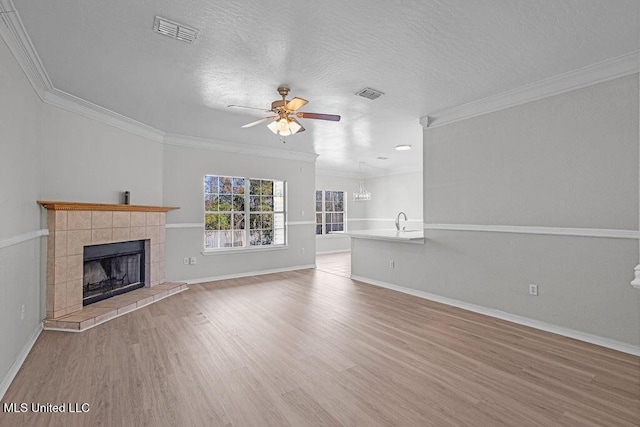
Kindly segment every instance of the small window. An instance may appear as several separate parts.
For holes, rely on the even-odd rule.
[[[242,248],[250,246],[285,245],[285,181],[213,175],[205,175],[204,180],[205,235],[205,249],[235,248]]]
[[[346,199],[343,191],[336,191],[316,190],[316,235],[320,235],[332,233],[344,233],[346,230]]]

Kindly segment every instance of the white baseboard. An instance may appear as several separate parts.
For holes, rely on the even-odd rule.
[[[0,400],[2,400],[10,385],[18,372],[43,329],[42,323],[39,323],[32,335],[30,336],[0,384]]]
[[[349,249],[340,249],[336,250],[324,251],[316,252],[316,255],[332,254],[337,253],[349,253],[352,251]]]
[[[263,275],[297,270],[306,269],[316,268],[316,264],[307,264],[309,265],[304,265],[280,268],[264,270],[230,274],[226,275],[215,276],[203,278],[182,280],[177,281],[189,284],[195,284],[231,279],[253,276]]]
[[[637,356],[640,356],[640,347],[594,335],[555,325],[498,310],[453,299],[422,291],[356,275],[351,275],[352,279],[358,281],[385,288],[463,309],[507,321],[541,330],[612,349],[625,353]]]

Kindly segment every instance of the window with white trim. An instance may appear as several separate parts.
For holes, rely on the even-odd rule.
[[[316,235],[323,235],[333,233],[344,233],[346,230],[346,200],[344,191],[336,191],[316,190]]]
[[[277,180],[213,175],[205,175],[204,180],[204,190],[205,226],[204,245],[205,249],[244,248],[251,247],[285,245],[285,182]]]

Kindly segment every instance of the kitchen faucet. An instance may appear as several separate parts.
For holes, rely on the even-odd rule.
[[[400,215],[402,215],[404,216],[404,220],[406,221],[408,220],[407,216],[404,212],[400,212],[397,216],[395,223],[395,224],[397,231],[400,231]],[[403,231],[405,228],[407,227],[403,227]]]

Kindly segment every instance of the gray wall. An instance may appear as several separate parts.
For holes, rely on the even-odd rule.
[[[230,275],[283,268],[314,265],[315,261],[314,192],[315,165],[310,161],[299,161],[221,152],[212,150],[169,145],[165,147],[164,166],[164,204],[171,206],[181,206],[179,210],[169,212],[167,216],[169,227],[173,224],[204,224],[203,183],[204,175],[211,174],[285,180],[287,184],[287,219],[290,224],[288,228],[288,248],[282,249],[208,255],[203,255],[204,227],[167,228],[166,239],[166,276],[168,280],[188,280],[221,277]],[[197,265],[183,265],[183,257],[197,257]]]
[[[40,133],[38,123],[41,112],[41,102],[6,46],[0,38],[0,183],[0,241],[40,229],[40,209],[36,202],[39,197],[40,162],[39,139]],[[0,382],[4,379],[12,365],[38,328],[43,315],[42,294],[40,282],[41,260],[41,237],[0,248]],[[25,306],[25,320],[21,320],[21,305]]]
[[[42,197],[46,200],[74,201],[105,203],[122,203],[121,194],[127,190],[131,192],[131,203],[145,205],[162,205],[163,173],[162,167],[163,151],[163,144],[124,131],[104,123],[89,119],[44,103],[41,125],[43,131],[41,151],[43,157],[42,168]]]
[[[424,223],[538,226],[638,230],[638,76],[634,75],[440,127],[426,129],[424,134]],[[360,241],[352,249],[354,274],[471,303],[636,346],[640,345],[640,293],[629,285],[638,259],[638,241],[627,239],[534,235],[483,232],[425,230],[425,245],[415,245]],[[526,293],[529,282],[538,284],[540,295],[534,298]],[[396,259],[396,269],[387,268],[389,259]]]

